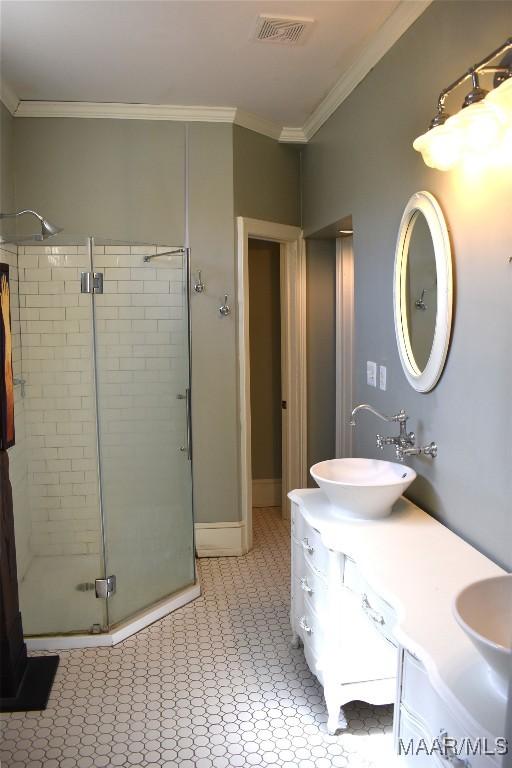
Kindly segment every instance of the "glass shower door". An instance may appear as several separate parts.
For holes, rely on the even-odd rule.
[[[16,445],[11,452],[20,600],[25,633],[30,635],[98,632],[106,621],[105,602],[95,598],[95,580],[103,575],[104,570],[99,496],[91,298],[80,293],[80,273],[92,269],[85,237],[63,234],[44,242],[20,244],[17,250],[17,262],[12,261],[12,279],[19,279],[19,309],[13,302],[14,357],[16,382]]]
[[[101,244],[96,241],[93,252],[93,271],[103,275],[103,292],[93,293],[96,351],[96,376],[100,463],[106,576],[116,576],[116,591],[107,601],[109,625],[117,624],[146,607],[192,584],[195,580],[191,466],[188,419],[190,375],[189,361],[188,278],[187,258],[184,249],[158,249],[178,251],[172,255],[157,255],[157,248],[146,246]],[[156,256],[145,262],[144,256]]]

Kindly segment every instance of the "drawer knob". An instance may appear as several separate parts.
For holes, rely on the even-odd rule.
[[[443,751],[441,757],[455,768],[471,768],[471,764],[468,759],[460,757],[457,753],[457,739],[450,737],[448,733],[445,729],[440,729],[439,740]]]
[[[361,602],[361,606],[366,615],[375,623],[382,625],[385,625],[385,620],[382,614],[376,611],[371,605],[366,594],[363,593]]]
[[[314,548],[310,545],[308,540],[306,536],[302,542],[303,549],[309,554],[313,554],[314,550]]]
[[[302,590],[309,595],[313,594],[313,590],[309,585],[307,581],[307,578],[303,577],[300,580],[300,585]]]
[[[304,615],[299,621],[299,627],[304,630],[307,634],[312,634],[312,629],[307,622],[306,618]]]

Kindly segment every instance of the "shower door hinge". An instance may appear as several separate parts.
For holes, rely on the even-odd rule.
[[[81,293],[92,293],[103,294],[103,273],[95,272],[81,272]]]
[[[97,598],[102,598],[106,599],[112,596],[116,591],[116,575],[112,575],[108,577],[95,580],[95,590]]]

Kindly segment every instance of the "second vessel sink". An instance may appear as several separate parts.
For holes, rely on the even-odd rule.
[[[508,687],[512,679],[512,573],[501,576],[493,577],[472,583],[458,594],[454,602],[455,618],[484,659],[488,664],[491,681],[494,687],[503,697],[507,697]]]
[[[376,519],[388,516],[394,504],[416,477],[416,472],[411,468],[398,463],[362,458],[344,458],[324,461],[313,465],[310,470],[311,475],[331,502],[333,512],[345,518],[366,519]]]

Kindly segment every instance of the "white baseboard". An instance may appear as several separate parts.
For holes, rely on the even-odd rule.
[[[244,538],[244,530],[245,526],[243,522],[239,521],[235,522],[201,523],[195,523],[195,539],[197,555],[199,558],[209,557],[240,556],[245,553],[243,544]]]
[[[252,479],[252,503],[253,507],[265,507],[282,506],[281,494],[282,484],[281,478],[274,479]]]

